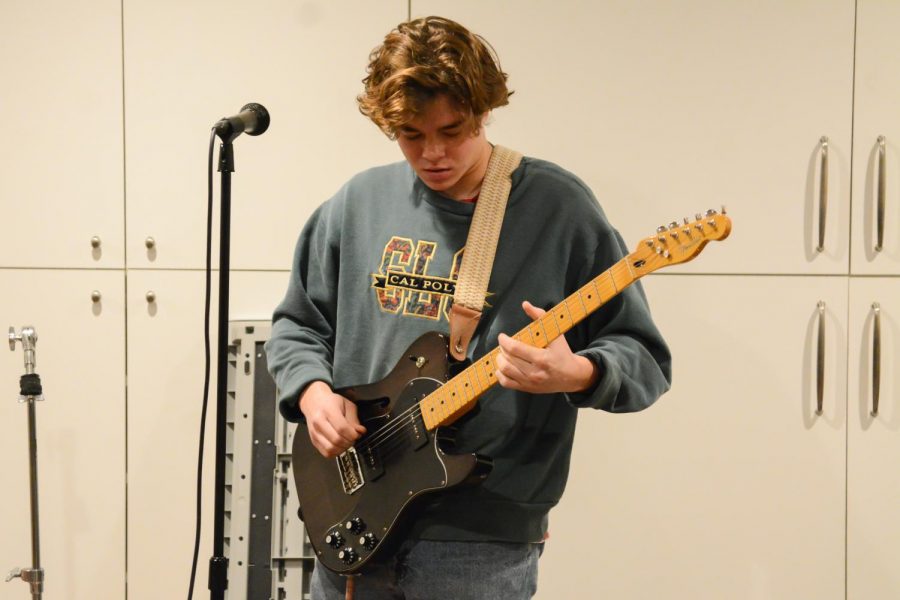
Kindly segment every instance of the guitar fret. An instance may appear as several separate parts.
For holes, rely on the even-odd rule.
[[[546,319],[552,322],[556,328],[556,334],[553,338],[554,340],[559,337],[562,333],[559,327],[558,321],[556,320],[554,312],[552,311],[548,312],[542,320]],[[546,324],[545,329],[546,331]]]
[[[473,388],[470,373],[469,375],[468,369],[461,374],[466,375],[467,380],[464,385],[466,391],[469,393],[468,400],[473,400],[476,396],[475,391]]]
[[[632,281],[636,280],[637,278],[632,267],[630,260],[629,261],[627,256],[620,262],[624,262],[624,263],[627,268]]]
[[[523,329],[523,334],[527,333],[529,341],[525,342],[532,346],[535,346],[536,344],[535,338],[531,328],[531,324],[529,324],[529,326]]]
[[[496,379],[495,366],[496,362],[495,357],[499,351],[495,349],[488,354],[485,361],[485,367],[487,371],[487,376],[491,384],[496,383]]]
[[[540,326],[540,331],[536,331],[536,341],[535,345],[540,348],[546,347],[549,343],[547,333],[543,323],[543,319],[539,319],[534,322]],[[540,337],[543,332],[543,338]]]
[[[474,376],[474,390],[478,396],[486,390],[486,386],[483,385],[480,377],[478,371],[477,364],[479,363],[474,363],[467,368],[465,372],[469,374],[470,381]]]
[[[444,413],[444,418],[448,418],[453,412],[453,399],[450,386],[446,385],[444,387],[444,392],[442,400],[442,406]]]
[[[434,404],[438,414],[439,420],[443,420],[446,416],[446,411],[445,400],[446,390],[442,387],[435,393]]]
[[[612,270],[607,270],[606,274],[612,285],[615,293],[618,293],[618,288],[612,274]]]
[[[570,310],[570,314],[575,315],[577,310],[577,317],[573,320],[580,322],[584,320],[588,315],[588,314],[582,300],[580,298],[580,294],[576,298],[576,293],[569,297],[571,303],[569,306]]]
[[[552,316],[553,314],[553,319],[558,331],[558,336],[563,335],[567,329],[564,325],[563,320],[565,317],[559,305],[551,311]]]
[[[574,326],[573,318],[571,312],[568,307],[567,301],[565,300],[560,304],[559,317],[556,323],[562,323],[565,331],[569,330]],[[568,318],[568,322],[565,322],[566,318]]]
[[[473,365],[480,387],[480,393],[483,393],[489,389],[492,385],[490,381],[487,377],[487,375],[481,362],[478,362]]]
[[[600,292],[598,285],[598,281],[599,277],[595,278],[591,281],[591,285],[593,286],[597,304],[594,310],[603,304],[603,296]]]
[[[577,295],[579,299],[584,310],[584,318],[586,318],[590,313],[584,301],[583,292],[584,288],[581,288],[577,293]]]
[[[448,384],[450,396],[451,414],[458,409],[458,383],[452,383]]]
[[[583,312],[575,313],[572,306],[574,303],[575,309],[578,309],[580,306],[576,299],[574,294],[570,296],[565,300],[566,308],[570,317],[573,327],[576,322],[579,322],[586,316]]]

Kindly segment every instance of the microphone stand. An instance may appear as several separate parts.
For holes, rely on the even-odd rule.
[[[27,326],[22,329],[22,334],[17,334],[12,326],[9,330],[9,343],[11,352],[15,350],[16,341],[21,342],[24,350],[25,369],[26,373],[20,379],[20,392],[19,403],[28,403],[28,425],[29,447],[32,556],[32,568],[28,569],[15,568],[6,579],[7,583],[15,578],[19,578],[30,585],[32,600],[41,600],[43,592],[44,574],[40,559],[37,463],[36,420],[35,402],[44,400],[40,378],[35,371],[36,362],[35,351],[37,336],[33,327]]]
[[[228,582],[227,576],[228,560],[224,555],[225,470],[226,440],[228,325],[230,259],[231,175],[234,171],[234,154],[232,141],[243,131],[224,133],[217,132],[221,139],[218,170],[221,174],[220,249],[219,275],[217,369],[215,479],[213,555],[209,563],[209,588],[212,600],[224,600]]]
[[[216,134],[221,140],[218,170],[221,174],[220,242],[217,365],[215,485],[213,556],[209,563],[209,586],[212,600],[224,600],[228,584],[228,560],[224,555],[225,482],[228,350],[229,285],[230,271],[231,187],[231,175],[234,171],[234,154],[232,141],[243,133],[253,136],[259,135],[266,131],[270,122],[269,112],[261,104],[251,103],[244,106],[238,115],[220,120],[213,128]]]

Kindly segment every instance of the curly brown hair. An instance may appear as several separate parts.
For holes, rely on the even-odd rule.
[[[506,87],[507,74],[502,71],[496,53],[485,39],[453,21],[442,17],[431,16],[401,23],[386,36],[383,43],[372,51],[364,83],[365,91],[357,97],[360,112],[369,118],[391,139],[396,139],[398,130],[423,111],[426,104],[439,94],[446,94],[459,110],[468,116],[473,133],[479,130],[479,117],[492,109],[508,104],[508,97],[513,93]]]

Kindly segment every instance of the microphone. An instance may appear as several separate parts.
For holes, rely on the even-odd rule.
[[[254,136],[264,133],[270,124],[270,117],[268,112],[262,105],[255,103],[249,103],[241,108],[241,112],[233,116],[223,118],[215,124],[214,129],[215,133],[224,140],[231,141],[243,133]]]

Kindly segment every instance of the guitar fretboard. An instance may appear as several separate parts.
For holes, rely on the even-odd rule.
[[[568,331],[639,278],[629,266],[630,255],[626,257],[598,276],[550,310],[542,317],[534,321],[513,336],[516,340],[535,347],[543,348]],[[429,430],[450,424],[472,409],[480,396],[498,382],[495,372],[496,358],[501,349],[497,347],[464,370],[441,387],[421,400],[419,405],[425,426]]]

